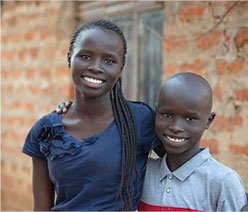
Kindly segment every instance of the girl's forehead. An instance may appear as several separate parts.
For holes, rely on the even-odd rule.
[[[122,44],[122,42],[120,36],[115,32],[111,30],[99,28],[100,27],[93,27],[84,30],[80,32],[77,39],[77,43],[81,43],[84,41],[89,41],[95,38],[100,39],[98,40],[103,42],[103,41],[107,44],[112,45],[110,44],[115,44],[116,46],[116,43]]]

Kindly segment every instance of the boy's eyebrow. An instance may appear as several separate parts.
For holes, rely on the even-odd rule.
[[[198,111],[190,110],[186,110],[185,112],[189,114],[194,115],[200,116],[200,113]]]

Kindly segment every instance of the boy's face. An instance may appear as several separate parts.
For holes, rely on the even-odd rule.
[[[160,91],[158,103],[155,127],[156,127],[156,132],[168,154],[179,154],[189,158],[199,152],[199,143],[204,130],[209,127],[214,117],[214,115],[210,113],[211,107],[211,99],[207,89],[206,89],[198,83],[194,83],[186,82],[186,84],[176,80],[175,80],[165,84]]]

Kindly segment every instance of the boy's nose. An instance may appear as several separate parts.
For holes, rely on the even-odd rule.
[[[169,129],[173,132],[178,133],[179,132],[183,132],[184,130],[183,125],[180,120],[179,121],[178,119],[174,121],[169,127]]]

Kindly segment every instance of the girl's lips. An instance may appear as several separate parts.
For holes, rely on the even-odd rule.
[[[93,78],[87,77],[83,77],[83,79],[91,83],[100,84],[104,83],[103,82],[103,80]]]
[[[85,85],[88,87],[97,89],[102,87],[105,81],[99,79],[83,76],[81,76],[82,79]]]

